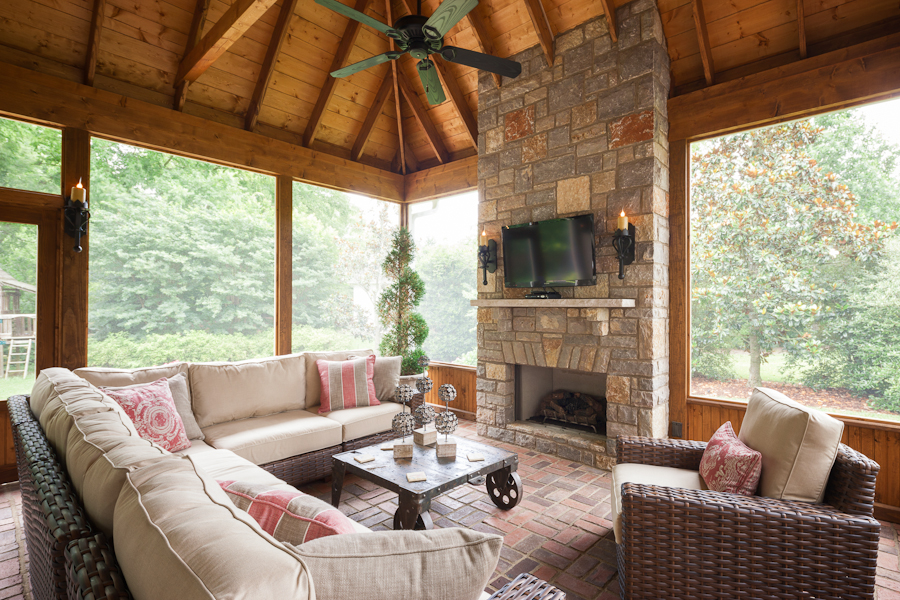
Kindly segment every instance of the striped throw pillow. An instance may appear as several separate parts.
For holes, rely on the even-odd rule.
[[[371,355],[363,358],[341,361],[316,360],[316,364],[321,380],[320,414],[349,408],[379,405],[374,386],[374,374],[375,356]]]
[[[355,532],[352,521],[337,509],[314,497],[295,490],[274,489],[268,486],[237,481],[217,481],[235,505],[256,520],[262,529],[281,542],[297,545],[326,536]]]

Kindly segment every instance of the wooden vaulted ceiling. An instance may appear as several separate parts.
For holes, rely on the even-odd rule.
[[[308,0],[3,0],[0,4],[0,61],[50,74],[397,173],[408,173],[466,158],[477,154],[477,70],[437,60],[448,101],[429,107],[412,58],[408,56],[335,81],[329,71],[390,50],[387,37]],[[900,0],[657,0],[671,60],[673,94],[680,94],[900,30]],[[449,44],[506,57],[539,44],[552,62],[555,36],[599,15],[613,15],[627,0],[481,0],[479,6],[447,34]],[[415,10],[415,0],[342,0],[374,18],[389,23]],[[422,13],[428,16],[438,7],[439,0],[423,0]],[[495,85],[509,85],[495,76]]]

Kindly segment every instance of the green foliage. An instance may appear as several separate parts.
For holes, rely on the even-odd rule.
[[[422,345],[428,336],[429,329],[422,316],[413,311],[420,303],[425,292],[425,286],[418,274],[411,267],[415,254],[415,245],[407,228],[401,228],[393,234],[391,248],[381,265],[386,278],[391,282],[381,295],[377,305],[377,312],[383,326],[386,330],[379,348],[381,355],[403,356],[401,374],[406,375],[420,372],[417,362],[419,356],[423,355]]]
[[[60,194],[61,170],[61,131],[10,120],[0,119],[0,186],[55,194]]]

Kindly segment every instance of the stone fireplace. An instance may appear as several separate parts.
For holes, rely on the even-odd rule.
[[[666,436],[668,431],[668,233],[668,156],[666,104],[669,90],[669,63],[658,10],[653,0],[636,0],[617,9],[618,41],[613,43],[603,16],[556,37],[554,64],[549,68],[539,45],[514,57],[523,65],[522,75],[497,89],[489,75],[482,73],[479,84],[479,227],[500,244],[500,227],[586,213],[594,213],[597,281],[595,286],[560,288],[560,300],[525,300],[526,289],[504,287],[502,260],[484,286],[479,276],[478,315],[477,426],[480,434],[603,468],[610,468],[615,459],[615,440],[618,435]],[[553,375],[522,374],[521,367],[552,368],[576,378],[580,375],[600,378],[590,385],[606,396],[606,435],[526,420],[516,402],[518,387],[553,387]],[[621,281],[611,242],[617,216],[623,209],[636,228],[636,257]]]

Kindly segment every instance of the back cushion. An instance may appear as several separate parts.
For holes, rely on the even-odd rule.
[[[116,557],[135,599],[177,598],[183,600],[222,598],[245,600],[268,598],[311,600],[315,597],[311,581],[302,562],[264,531],[245,513],[236,508],[216,482],[193,464],[191,457],[179,458],[172,456],[130,472],[115,509],[114,541]]]
[[[275,358],[228,363],[192,363],[189,370],[194,411],[199,427],[204,428],[219,423],[305,408],[305,362],[302,353]]]
[[[184,373],[187,377],[189,370],[188,362],[176,362],[172,364],[132,369],[119,369],[95,367],[85,367],[74,370],[75,375],[83,378],[98,387],[121,387],[152,382],[164,377],[168,378],[173,377],[179,373]]]
[[[336,361],[342,361],[350,359],[350,357],[364,357],[375,354],[373,350],[367,349],[363,350],[357,350],[326,352],[306,352],[306,406],[316,406],[320,404],[321,391],[322,387],[316,362],[317,360]]]
[[[59,368],[43,369],[36,378],[32,390],[29,403],[33,415],[39,420],[46,404],[50,401],[51,397],[57,395],[51,376],[59,376],[69,371],[67,369]]]
[[[802,406],[777,391],[765,388],[756,388],[752,393],[738,438],[746,445],[762,454],[762,469],[758,491],[759,495],[773,498],[811,502],[821,502],[832,466],[836,458],[844,424],[823,412]]]

